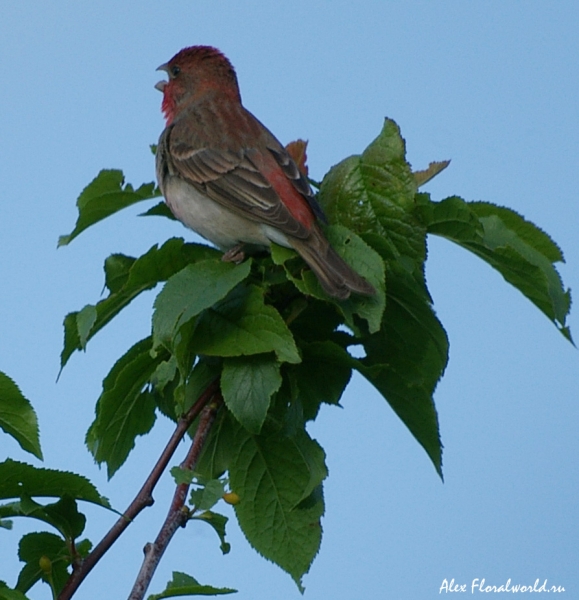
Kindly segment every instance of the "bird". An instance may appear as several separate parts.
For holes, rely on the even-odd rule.
[[[372,297],[376,292],[375,288],[346,263],[330,244],[320,225],[328,222],[306,178],[282,144],[242,103],[237,76],[233,66],[220,50],[210,46],[191,46],[183,49],[156,70],[166,71],[168,80],[159,81],[155,87],[163,93],[162,110],[167,124],[160,136],[156,152],[156,173],[159,187],[171,212],[178,220],[223,251],[223,260],[239,263],[251,249],[269,249],[272,242],[295,250],[315,274],[325,292],[334,299],[345,300],[353,293]]]

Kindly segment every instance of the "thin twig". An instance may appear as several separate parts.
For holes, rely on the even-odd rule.
[[[184,483],[177,485],[166,520],[163,524],[155,541],[146,545],[144,551],[145,557],[128,600],[142,600],[148,588],[155,571],[168,545],[179,527],[185,526],[189,516],[189,512],[185,504],[190,484]],[[198,427],[188,453],[181,465],[181,469],[193,470],[198,460],[222,400],[220,393],[215,397],[214,401],[207,405],[202,411]]]
[[[123,515],[119,518],[109,531],[80,565],[74,567],[71,575],[58,597],[58,600],[70,600],[82,582],[97,563],[141,511],[154,503],[152,493],[162,474],[166,468],[180,442],[195,419],[212,399],[219,387],[217,378],[206,389],[185,415],[180,418],[176,428],[159,459],[142,487]]]

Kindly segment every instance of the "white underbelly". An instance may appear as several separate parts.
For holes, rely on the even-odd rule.
[[[228,210],[216,202],[201,193],[195,188],[177,177],[168,176],[164,183],[164,196],[169,207],[177,219],[194,231],[220,248],[226,250],[241,242],[261,246],[269,247],[271,241],[290,248],[287,237],[278,230],[267,225],[255,222]]]

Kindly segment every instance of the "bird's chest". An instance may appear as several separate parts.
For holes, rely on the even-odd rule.
[[[219,204],[189,184],[178,177],[169,175],[165,178],[163,190],[166,202],[175,217],[192,230],[222,249],[226,250],[241,242],[258,245],[269,246],[269,240],[260,224],[245,218]]]

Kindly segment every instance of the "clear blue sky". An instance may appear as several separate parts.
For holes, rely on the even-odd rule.
[[[194,237],[180,226],[160,219],[136,219],[140,206],[89,230],[68,247],[56,250],[57,237],[74,227],[77,195],[102,167],[123,168],[130,182],[149,182],[155,175],[150,149],[163,127],[155,68],[184,46],[203,43],[218,46],[236,66],[245,104],[284,142],[300,137],[309,139],[310,173],[318,180],[337,161],[364,148],[380,130],[385,115],[400,123],[413,167],[424,168],[430,160],[453,159],[450,167],[426,188],[436,200],[454,194],[509,206],[541,226],[562,246],[568,262],[560,270],[566,283],[579,294],[579,211],[577,181],[579,166],[579,5],[572,1],[304,1],[40,2],[4,1],[0,25],[0,169],[2,200],[0,207],[0,368],[16,380],[38,410],[46,466],[85,473],[120,511],[124,509],[169,435],[172,426],[160,417],[155,434],[141,440],[129,461],[109,484],[82,444],[104,374],[133,341],[148,334],[153,293],[141,299],[89,344],[88,352],[74,356],[56,384],[64,314],[98,300],[103,284],[102,262],[113,251],[136,255],[172,235]],[[343,399],[343,410],[327,407],[310,431],[325,448],[330,472],[325,488],[327,510],[322,548],[305,582],[307,600],[379,598],[400,600],[435,599],[445,578],[468,584],[483,576],[490,584],[534,582],[538,578],[566,588],[565,598],[579,597],[579,539],[578,488],[579,354],[529,302],[478,259],[442,240],[430,241],[427,274],[437,313],[451,338],[450,364],[436,394],[444,446],[445,484],[439,480],[427,457],[379,395],[365,381],[353,380]],[[297,600],[301,596],[289,577],[254,553],[234,524],[228,529],[233,552],[222,558],[214,533],[199,526],[180,531],[157,572],[150,592],[162,590],[173,569],[189,572],[204,583],[239,588],[238,600]],[[140,563],[143,544],[153,538],[165,515],[172,484],[165,478],[155,502],[95,570],[76,596],[80,600],[126,597]],[[19,521],[12,532],[0,530],[0,578],[15,583],[17,538],[29,527]],[[88,536],[96,543],[114,517],[88,506]],[[6,436],[0,436],[0,454],[38,464]],[[579,340],[579,311],[573,311],[569,324]],[[35,588],[32,598],[49,598],[47,589]]]

